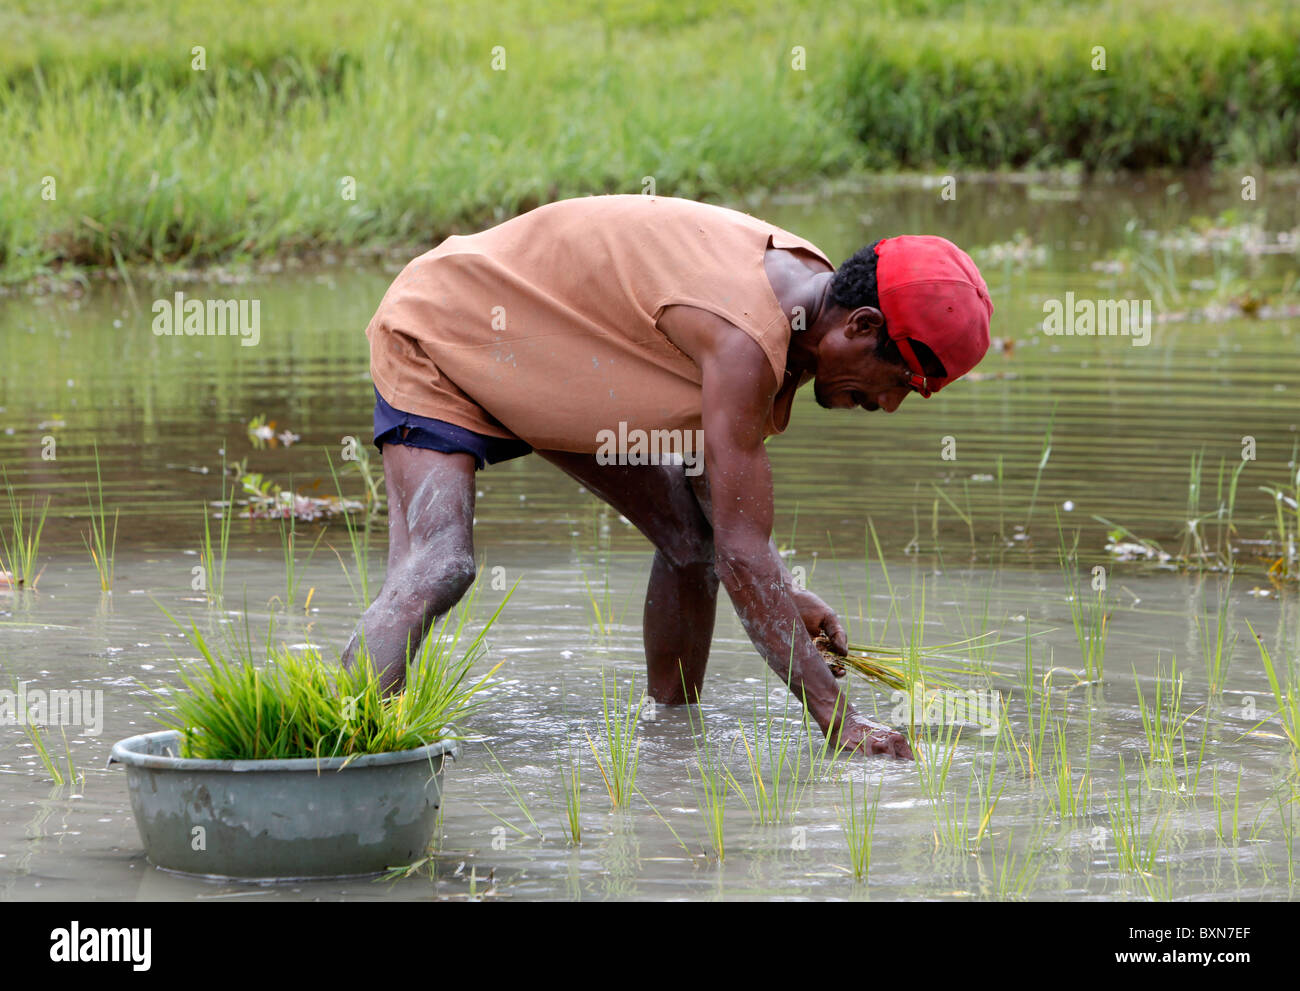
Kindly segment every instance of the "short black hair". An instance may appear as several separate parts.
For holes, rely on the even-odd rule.
[[[878,239],[860,250],[840,265],[833,276],[830,288],[831,299],[838,306],[850,311],[866,306],[880,310],[877,282],[877,257],[875,249],[883,239]],[[911,338],[912,347],[926,374],[932,377],[946,377],[946,369],[929,348],[920,341]],[[905,365],[901,352],[883,325],[876,339],[876,355],[881,359],[901,366]]]

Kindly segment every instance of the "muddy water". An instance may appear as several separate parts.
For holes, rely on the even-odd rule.
[[[914,766],[860,762],[823,772],[788,822],[758,826],[734,795],[726,815],[727,859],[720,865],[702,853],[708,846],[691,775],[696,762],[687,710],[660,709],[640,724],[642,797],[613,814],[589,750],[583,769],[583,845],[570,849],[564,841],[556,746],[597,732],[602,670],[641,680],[640,596],[649,564],[643,540],[538,458],[527,458],[479,474],[476,546],[485,575],[523,580],[491,639],[505,677],[476,728],[482,736],[449,771],[441,851],[428,872],[394,883],[352,882],[255,888],[171,877],[144,861],[120,770],[103,769],[112,741],[151,728],[151,703],[138,684],[171,681],[178,657],[190,656],[157,605],[219,624],[191,590],[203,502],[217,497],[221,455],[302,492],[331,488],[322,447],[337,458],[343,437],[365,437],[370,405],[363,326],[398,263],[286,272],[238,283],[101,288],[80,300],[11,298],[0,305],[0,461],[18,491],[52,497],[36,593],[0,598],[0,664],[35,688],[98,688],[106,693],[99,735],[67,728],[78,787],[52,786],[22,733],[0,726],[0,887],[9,898],[992,898],[1022,892],[1034,897],[1289,897],[1287,754],[1275,722],[1252,728],[1275,709],[1247,620],[1277,659],[1296,664],[1300,638],[1294,589],[1273,587],[1248,555],[1229,593],[1231,628],[1240,636],[1222,695],[1210,696],[1195,616],[1212,611],[1223,581],[1116,564],[1104,680],[1099,686],[1057,670],[1049,681],[1050,712],[1064,717],[1072,780],[1092,782],[1080,816],[1063,821],[1050,809],[1041,777],[967,727],[952,753],[952,772],[933,802]],[[1282,482],[1300,432],[1297,318],[1286,315],[1295,254],[1257,251],[1297,225],[1295,183],[1274,179],[1258,203],[1241,204],[1236,187],[1124,179],[1100,187],[1022,181],[963,185],[955,202],[941,200],[937,189],[894,186],[752,204],[751,209],[820,243],[833,258],[887,233],[940,232],[971,249],[984,271],[996,304],[994,333],[1007,342],[980,367],[978,379],[926,401],[909,399],[898,416],[824,412],[802,396],[789,431],[769,446],[777,480],[778,538],[861,639],[901,639],[879,562],[863,563],[864,519],[870,514],[881,534],[897,608],[908,631],[925,583],[924,633],[930,642],[949,642],[989,628],[1006,640],[1030,631],[1036,684],[1051,669],[1082,666],[1057,565],[1053,510],[1081,530],[1081,552],[1104,563],[1105,528],[1095,515],[1176,548],[1187,512],[1188,458],[1204,448],[1207,466],[1235,463],[1248,436],[1258,453],[1242,475],[1236,515],[1243,533],[1264,538],[1272,506],[1257,486]],[[1150,876],[1123,869],[1110,802],[1116,799],[1122,757],[1132,793],[1145,746],[1137,693],[1149,700],[1174,658],[1184,675],[1185,730],[1198,780],[1178,766],[1182,792],[1143,791],[1142,829],[1160,838]],[[784,691],[767,681],[758,657],[725,606],[719,621],[701,718],[749,788],[737,725],[768,697],[779,716]],[[278,618],[288,641],[337,648],[359,606],[329,545],[349,558],[342,528],[333,526],[304,570],[311,611]],[[261,340],[155,337],[148,304],[175,291],[261,300]],[[1040,333],[1044,299],[1157,298],[1152,339],[1052,337]],[[226,581],[257,626],[284,595],[280,537],[271,523],[239,523]],[[97,444],[105,476],[105,500],[122,510],[115,593],[102,599],[79,533]],[[882,785],[869,886],[853,884],[839,814],[844,774]],[[1023,742],[1031,731],[1023,690],[1024,643],[989,652],[986,671],[970,682],[1003,695],[1011,730]],[[1168,238],[1234,208],[1224,225],[1258,224],[1215,252],[1167,251],[1141,231]],[[969,820],[953,832],[970,837],[981,831],[977,791],[967,784],[995,759],[994,793],[1000,796],[974,853],[954,852],[941,837],[949,808]],[[290,448],[257,449],[246,429],[254,416],[302,438]],[[609,586],[615,621],[597,629],[587,589]],[[1217,308],[1220,299],[1260,297],[1266,317],[1254,319]],[[897,700],[854,684],[854,699],[886,719]],[[502,592],[484,587],[478,610],[489,613]],[[1050,418],[1052,447],[1032,496]],[[1230,821],[1241,776],[1237,839]]]

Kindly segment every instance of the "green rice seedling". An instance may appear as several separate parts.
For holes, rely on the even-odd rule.
[[[1267,647],[1247,620],[1248,628],[1258,647],[1268,680],[1278,708],[1277,716],[1283,733],[1290,744],[1292,766],[1300,770],[1300,687],[1295,678],[1293,668],[1289,666],[1284,672],[1285,682],[1280,680]],[[1268,718],[1255,725],[1262,725]]]
[[[283,605],[286,612],[293,610],[296,602],[301,578],[297,558],[296,516],[291,510],[287,520],[282,516],[279,521],[279,533],[284,561],[286,590]],[[307,554],[306,560],[302,564],[303,568],[309,565],[325,533],[324,527],[321,527]],[[303,611],[310,607],[311,593],[309,592]]]
[[[1289,467],[1295,472],[1294,478],[1289,482],[1275,486],[1259,486],[1260,490],[1273,498],[1276,524],[1275,540],[1279,556],[1270,567],[1269,574],[1287,578],[1300,578],[1300,459],[1298,455],[1299,447],[1294,445]]]
[[[916,771],[922,790],[931,801],[937,801],[944,792],[950,775],[959,732],[957,724],[949,722],[936,727],[924,723],[921,732],[912,735]]]
[[[936,493],[948,504],[967,527],[969,535],[971,554],[973,559],[976,553],[976,546],[975,531],[973,523],[973,513],[970,503],[969,483],[963,480],[963,489],[965,494],[966,508],[965,513],[947,493],[937,485],[931,483]],[[938,542],[937,531],[935,537],[936,545]]]
[[[1067,740],[1064,723],[1058,722],[1053,729],[1052,738],[1053,750],[1051,764],[1051,788],[1047,798],[1063,821],[1077,819],[1088,810],[1091,792],[1090,774],[1085,770],[1076,783],[1067,748]]]
[[[1226,584],[1219,588],[1213,630],[1207,617],[1197,614],[1196,621],[1211,695],[1221,695],[1231,659],[1237,640],[1236,632],[1229,635],[1228,611],[1233,577],[1230,572]]]
[[[348,511],[339,476],[328,450],[326,456],[339,501],[352,555],[357,581],[355,585],[345,563],[339,558],[354,598],[358,598],[363,608],[370,602],[369,590],[370,580],[369,564],[370,544],[369,516],[375,511],[376,502],[372,502],[367,518],[358,523]],[[366,460],[367,469],[363,475],[369,484],[372,498],[378,500],[378,494],[369,475],[367,453]]]
[[[614,693],[612,697],[607,688],[605,672],[602,668],[602,731],[605,753],[604,760],[588,732],[587,739],[608,793],[613,808],[622,808],[627,804],[634,790],[639,758],[638,720],[645,696],[637,697],[634,678],[630,683],[625,705],[618,695],[616,677]]]
[[[857,797],[854,780],[850,777],[843,807],[840,811],[840,821],[848,849],[850,862],[850,869],[855,880],[859,882],[866,882],[869,878],[875,827],[883,783],[883,778],[878,784],[873,797],[865,783],[861,798]]]
[[[35,587],[40,574],[36,567],[41,537],[50,501],[48,496],[38,515],[36,509],[36,496],[32,495],[30,512],[25,514],[22,502],[16,494],[7,477],[7,472],[0,472],[6,489],[10,526],[10,533],[6,535],[4,528],[0,526],[0,571],[7,572],[9,584],[16,589],[30,589]]]
[[[1186,787],[1186,780],[1180,781],[1176,769],[1181,762],[1185,772],[1190,770],[1186,759],[1186,724],[1196,710],[1186,714],[1182,710],[1182,695],[1183,679],[1176,667],[1176,657],[1171,663],[1168,688],[1164,686],[1159,665],[1157,665],[1153,700],[1149,704],[1134,669],[1134,678],[1142,727],[1147,741],[1150,761],[1146,769],[1157,768],[1160,773],[1161,788],[1176,795]],[[1199,762],[1196,771],[1199,776]]]
[[[719,862],[725,861],[725,812],[732,785],[732,780],[718,751],[709,744],[707,729],[703,724],[696,730],[692,717],[692,729],[695,746],[695,763],[692,784],[703,820],[710,849]]]
[[[1212,792],[1216,824],[1215,829],[1216,835],[1221,843],[1226,843],[1230,835],[1233,846],[1240,845],[1240,820],[1242,768],[1239,767],[1231,812],[1230,830],[1225,827],[1224,814],[1227,803],[1224,801],[1218,785],[1218,772],[1216,767],[1212,777],[1213,792]]]
[[[64,746],[64,753],[62,764],[52,755],[46,743],[40,727],[28,719],[23,719],[24,732],[32,744],[45,771],[56,785],[84,783],[84,774],[78,772],[73,761],[65,730],[60,728]],[[15,694],[19,693],[19,686],[15,684]]]
[[[1094,577],[1090,583],[1083,580],[1079,573],[1077,550],[1078,536],[1077,530],[1073,546],[1067,550],[1064,535],[1060,530],[1058,517],[1058,530],[1060,534],[1059,559],[1067,587],[1071,616],[1083,663],[1083,679],[1089,683],[1102,680],[1108,628],[1110,603],[1107,583],[1103,575]]]
[[[1215,552],[1217,557],[1231,573],[1235,554],[1232,544],[1232,538],[1236,535],[1235,514],[1235,503],[1240,477],[1249,461],[1242,459],[1228,475],[1228,483],[1225,492],[1224,483],[1225,464],[1222,458],[1217,478],[1216,501],[1218,507],[1216,517],[1217,523]]]
[[[540,841],[545,841],[545,835],[529,808],[522,792],[489,746],[484,742],[483,746],[499,772],[505,790],[518,809],[536,833]],[[520,836],[527,837],[528,833],[516,825],[499,816],[491,810],[481,806],[490,815],[505,826],[517,832]]]
[[[567,842],[574,846],[580,845],[582,841],[581,810],[581,763],[579,755],[575,749],[571,738],[566,738],[563,752],[557,751],[556,758],[565,804],[565,817],[562,823]]]
[[[995,790],[995,780],[998,767],[997,750],[1001,736],[992,738],[994,746],[985,773],[979,774],[973,766],[967,778],[966,790],[961,799],[942,790],[931,798],[935,818],[934,834],[936,847],[965,853],[977,849],[990,827],[992,818],[1005,787],[1005,782]],[[950,766],[955,745],[955,736],[946,758]],[[950,767],[942,772],[945,780]]]
[[[35,750],[46,772],[56,785],[63,785],[66,781],[63,773],[58,764],[49,752],[40,729],[29,721],[25,721],[24,726],[25,731]]]
[[[109,532],[107,516],[104,505],[102,475],[96,446],[95,450],[97,506],[87,483],[87,492],[90,526],[90,532],[83,535],[83,540],[91,556],[99,578],[101,590],[105,592],[111,591],[114,577],[114,561],[119,512],[115,507],[111,536]]]
[[[603,532],[600,525],[600,513],[593,502],[591,515],[594,546],[598,558],[602,563],[602,575],[601,584],[598,589],[593,588],[585,567],[579,566],[594,618],[593,629],[597,630],[601,637],[608,637],[612,629],[616,624],[614,599],[610,582],[611,541],[607,530]]]
[[[1037,685],[1032,650],[1032,635],[1027,619],[1025,641],[1026,649],[1021,686],[1025,702],[1026,733],[1019,738],[1009,720],[1003,720],[1000,730],[1022,774],[1031,780],[1039,776],[1043,768],[1043,752],[1047,736],[1050,711],[1050,696],[1047,690]]]
[[[1142,782],[1147,776],[1146,767],[1141,767],[1142,772],[1138,777],[1136,797],[1130,792],[1125,765],[1121,757],[1120,762],[1118,792],[1108,802],[1111,827],[1117,853],[1118,864],[1121,869],[1149,878],[1153,877],[1157,859],[1167,843],[1169,834],[1168,812],[1160,807],[1153,816],[1143,806]]]
[[[484,703],[481,693],[500,664],[473,682],[469,670],[486,651],[484,637],[501,612],[501,606],[463,649],[470,603],[465,604],[453,627],[450,613],[407,662],[405,691],[388,694],[363,645],[356,665],[350,669],[323,660],[315,649],[299,654],[285,647],[271,648],[268,640],[265,667],[254,665],[251,642],[236,646],[234,658],[207,640],[192,621],[186,635],[202,656],[199,663],[182,667],[180,678],[187,691],[156,697],[167,706],[155,719],[182,734],[182,756],[221,760],[350,757],[365,754],[409,750],[440,740],[464,738],[460,726]]]
[[[1051,454],[1054,419],[1058,403],[1054,400],[1045,432],[1035,476],[1030,502],[1023,530],[1028,533],[1036,504],[1042,475],[1048,463]]]
[[[992,862],[993,888],[996,899],[1001,901],[1022,900],[1027,897],[1041,871],[1043,864],[1041,853],[1041,831],[1035,828],[1024,848],[1018,851],[1014,849],[1015,830],[1009,830],[1001,854],[997,842],[991,844],[990,857]]]
[[[741,720],[739,741],[744,753],[744,761],[751,787],[748,794],[739,781],[726,771],[737,794],[748,809],[754,822],[760,825],[771,825],[789,821],[793,817],[807,783],[801,776],[803,752],[797,741],[797,731],[792,728],[793,719],[788,718],[788,708],[791,695],[786,696],[781,717],[775,718],[770,711],[770,694],[765,693],[762,719],[755,700],[750,734]],[[779,731],[774,733],[774,723],[779,723]],[[765,774],[764,755],[768,769]]]
[[[235,486],[232,480],[229,497],[226,493],[226,465],[223,455],[221,478],[221,490],[218,504],[223,507],[215,544],[213,538],[209,508],[206,504],[202,506],[204,529],[200,555],[205,577],[205,584],[210,604],[220,606],[224,601],[224,585],[231,527],[233,521]]]
[[[1294,888],[1295,884],[1294,829],[1294,805],[1296,801],[1294,795],[1284,800],[1280,792],[1275,795],[1283,839],[1287,854],[1287,862],[1288,888]]]

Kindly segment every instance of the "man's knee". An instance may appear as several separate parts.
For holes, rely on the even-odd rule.
[[[689,570],[712,569],[715,561],[715,552],[711,529],[704,528],[675,530],[657,543],[656,549],[669,565],[678,570]]]
[[[451,607],[465,595],[473,584],[477,574],[475,561],[469,551],[459,551],[432,557],[409,557],[391,578],[394,594],[419,604],[426,613],[440,613]]]

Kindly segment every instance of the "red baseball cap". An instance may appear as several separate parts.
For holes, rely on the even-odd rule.
[[[876,245],[878,294],[887,329],[914,375],[911,383],[925,398],[971,370],[986,354],[990,344],[989,329],[993,308],[986,284],[971,258],[953,243],[939,236],[898,236],[882,240]],[[912,339],[924,343],[944,366],[946,377],[927,377],[910,343]]]

